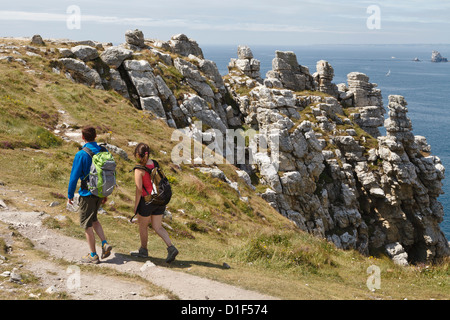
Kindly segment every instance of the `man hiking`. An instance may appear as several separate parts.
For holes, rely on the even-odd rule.
[[[81,186],[79,190],[79,203],[80,225],[84,228],[87,241],[90,249],[90,253],[82,258],[82,262],[97,264],[100,262],[99,257],[96,252],[95,237],[94,230],[102,242],[102,250],[101,259],[107,258],[111,253],[112,247],[107,242],[102,226],[97,218],[97,213],[100,205],[107,201],[107,197],[101,198],[91,193],[88,188],[87,182],[89,177],[92,160],[91,156],[88,152],[89,150],[80,150],[75,156],[71,172],[68,190],[68,203],[72,205],[75,191],[79,178],[81,181]],[[95,128],[89,126],[82,129],[82,138],[85,143],[84,148],[89,148],[94,155],[103,150],[95,141],[96,137],[96,132]]]

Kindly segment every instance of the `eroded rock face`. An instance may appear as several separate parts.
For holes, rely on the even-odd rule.
[[[381,92],[363,73],[351,73],[348,77],[348,85],[337,87],[337,93],[327,81],[331,81],[332,71],[325,61],[318,61],[319,72],[314,75],[319,88],[334,97],[310,96],[306,97],[290,89],[276,89],[267,81],[251,90],[247,96],[236,95],[240,110],[246,123],[256,129],[271,129],[279,138],[279,152],[278,163],[274,163],[270,155],[259,155],[253,169],[260,174],[262,183],[270,187],[261,195],[275,209],[296,223],[298,227],[315,235],[326,238],[342,249],[356,249],[367,255],[373,249],[383,249],[396,263],[403,265],[418,261],[431,261],[449,254],[448,243],[438,226],[442,219],[443,210],[437,199],[441,191],[444,169],[438,157],[428,155],[431,150],[424,137],[415,137],[412,132],[412,123],[407,117],[406,100],[400,96],[389,96],[389,118],[385,121]],[[381,136],[379,128],[385,125],[387,136]],[[231,92],[237,82],[227,81]],[[349,118],[345,117],[348,106],[353,111]],[[293,63],[293,55],[288,55],[285,59]],[[287,62],[284,70],[292,70]],[[367,134],[357,130],[358,124]],[[303,120],[307,113],[309,120]],[[279,87],[284,87],[280,80]]]
[[[295,53],[290,51],[275,51],[275,57],[272,62],[272,70],[267,73],[264,83],[267,87],[285,88],[294,91],[313,90],[316,86],[308,68],[299,64]]]
[[[137,29],[133,30],[127,30],[125,34],[125,39],[127,44],[134,46],[138,48],[142,48],[145,46],[144,41],[144,36],[142,31]]]
[[[63,58],[58,60],[65,68],[71,71],[78,82],[84,83],[89,86],[92,86],[98,89],[104,89],[101,78],[99,74],[96,70],[90,68],[83,62],[79,60],[70,58]],[[71,76],[72,80],[74,78]]]
[[[379,142],[378,156],[383,162],[383,170],[380,179],[381,185],[386,194],[386,210],[382,211],[385,219],[384,229],[389,241],[400,243],[408,254],[410,260],[417,261],[431,261],[438,257],[448,255],[448,243],[438,225],[443,221],[443,211],[442,206],[437,199],[442,192],[442,179],[444,179],[445,169],[438,157],[424,154],[425,149],[428,153],[430,149],[423,137],[415,137],[412,132],[412,125],[410,119],[406,116],[407,112],[406,102],[403,96],[389,96],[389,117],[385,124],[387,136],[378,138]]]
[[[260,83],[262,82],[260,71],[260,60],[254,59],[253,54],[251,50],[248,46],[238,46],[238,59],[231,59],[231,60],[228,66],[229,70],[237,69],[244,74],[253,79],[254,79]]]
[[[117,68],[121,65],[123,61],[132,57],[133,53],[133,51],[121,47],[115,46],[113,46],[108,48],[101,54],[101,58],[106,64],[111,66]]]
[[[377,89],[377,85],[369,82],[369,77],[363,73],[353,72],[347,75],[348,81],[348,85],[347,92],[351,94],[353,101],[353,106],[358,108],[358,112],[354,113],[353,117],[356,123],[364,130],[374,137],[380,136],[379,127],[383,126],[385,110],[383,107],[383,103],[382,99],[381,90]]]
[[[316,66],[317,72],[313,75],[318,85],[318,90],[322,92],[326,93],[337,98],[339,94],[337,86],[332,82],[334,75],[334,70],[332,66],[325,60],[320,60],[322,61],[318,61]]]
[[[191,54],[198,57],[199,58],[203,59],[204,58],[203,53],[201,49],[198,45],[196,41],[188,38],[185,34],[179,34],[172,37],[169,42],[169,45],[173,52],[187,57]]]
[[[99,55],[97,49],[93,47],[85,45],[80,45],[73,47],[71,51],[77,58],[82,60],[85,62],[93,60],[99,57]]]

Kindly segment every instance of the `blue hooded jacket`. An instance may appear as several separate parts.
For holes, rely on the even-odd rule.
[[[88,153],[82,150],[80,150],[75,156],[72,167],[69,184],[68,191],[68,199],[73,199],[74,195],[77,185],[79,179],[83,180],[87,180],[90,170],[92,160]],[[87,147],[92,150],[94,154],[98,153],[102,148],[95,142],[87,142],[83,147]],[[91,192],[80,187],[79,192],[80,196],[90,196]]]

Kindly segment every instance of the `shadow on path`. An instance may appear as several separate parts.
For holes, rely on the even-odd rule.
[[[153,263],[157,266],[163,267],[167,267],[171,269],[182,269],[189,268],[195,265],[211,268],[215,268],[225,270],[229,268],[221,265],[205,261],[183,260],[176,260],[169,264],[165,262],[164,258],[151,257],[145,258],[135,257],[128,254],[117,253],[113,253],[113,256],[109,259],[103,261],[104,264],[112,264],[121,265],[130,261],[140,262],[145,263],[147,260]]]

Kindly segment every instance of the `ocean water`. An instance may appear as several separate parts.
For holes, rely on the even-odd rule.
[[[311,74],[316,71],[316,63],[320,60],[327,60],[335,70],[334,84],[346,82],[348,72],[361,72],[366,74],[372,83],[377,83],[382,92],[385,108],[387,112],[388,96],[394,94],[404,96],[408,104],[408,116],[412,121],[414,134],[425,136],[432,149],[432,154],[439,157],[449,173],[450,167],[450,63],[431,63],[431,54],[433,50],[437,50],[445,57],[450,58],[450,45],[318,45],[312,46],[283,47],[255,46],[251,47],[254,57],[261,61],[261,77],[265,78],[266,72],[272,69],[272,62],[276,50],[287,51],[295,51],[299,64],[309,68]],[[202,47],[205,58],[214,61],[217,65],[221,74],[225,76],[228,72],[227,66],[231,58],[237,58],[237,45],[235,46],[216,46]],[[445,212],[444,220],[441,224],[441,228],[446,236],[450,241],[450,177],[443,180],[443,188],[444,194],[439,197]],[[414,62],[413,58],[419,58],[422,62]]]

